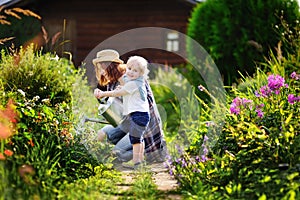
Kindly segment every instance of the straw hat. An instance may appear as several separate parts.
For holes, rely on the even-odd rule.
[[[96,66],[97,63],[99,62],[103,62],[107,61],[110,62],[114,62],[122,64],[124,63],[119,57],[119,53],[116,51],[111,49],[107,49],[105,50],[99,51],[97,54],[96,58],[92,60],[93,64]]]

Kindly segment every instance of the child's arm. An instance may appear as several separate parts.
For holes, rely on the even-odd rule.
[[[97,89],[94,90],[94,94],[96,98],[109,97],[116,97],[123,96],[127,94],[128,94],[128,92],[122,88],[117,89],[112,91],[101,91],[101,90],[97,88]]]

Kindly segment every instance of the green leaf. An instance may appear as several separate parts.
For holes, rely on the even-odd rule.
[[[232,189],[231,186],[226,185],[225,188],[228,194],[231,194],[232,193]]]
[[[291,181],[296,177],[300,176],[299,175],[299,172],[294,172],[296,173],[289,174],[287,177],[288,180]]]
[[[286,120],[285,119],[285,124],[288,124],[289,123],[293,116],[293,112],[292,111]]]
[[[253,161],[252,164],[257,164],[261,162],[263,160],[259,158],[259,159]]]
[[[264,194],[262,195],[257,199],[260,200],[266,200],[267,198],[268,197]]]
[[[272,181],[271,180],[271,176],[268,175],[266,176],[261,180],[259,181],[263,183],[264,183]]]

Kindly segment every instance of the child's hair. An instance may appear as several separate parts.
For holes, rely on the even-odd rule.
[[[128,59],[127,64],[129,66],[131,65],[136,67],[141,71],[141,75],[142,73],[144,77],[146,79],[148,79],[149,70],[148,69],[148,61],[144,58],[140,56],[132,56]]]

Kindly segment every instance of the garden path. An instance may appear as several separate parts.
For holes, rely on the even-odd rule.
[[[163,164],[164,163],[152,163],[154,164],[147,165],[147,169],[151,171],[152,177],[153,182],[157,185],[157,190],[159,190],[163,195],[164,193],[164,199],[174,200],[178,200],[182,199],[181,195],[175,193],[178,186],[178,184],[174,177],[169,174],[168,171]],[[125,191],[129,189],[132,186],[133,182],[134,175],[134,171],[125,168],[121,166],[117,166],[117,170],[122,172],[122,178],[125,180],[123,184],[118,186],[118,187],[121,191]]]

